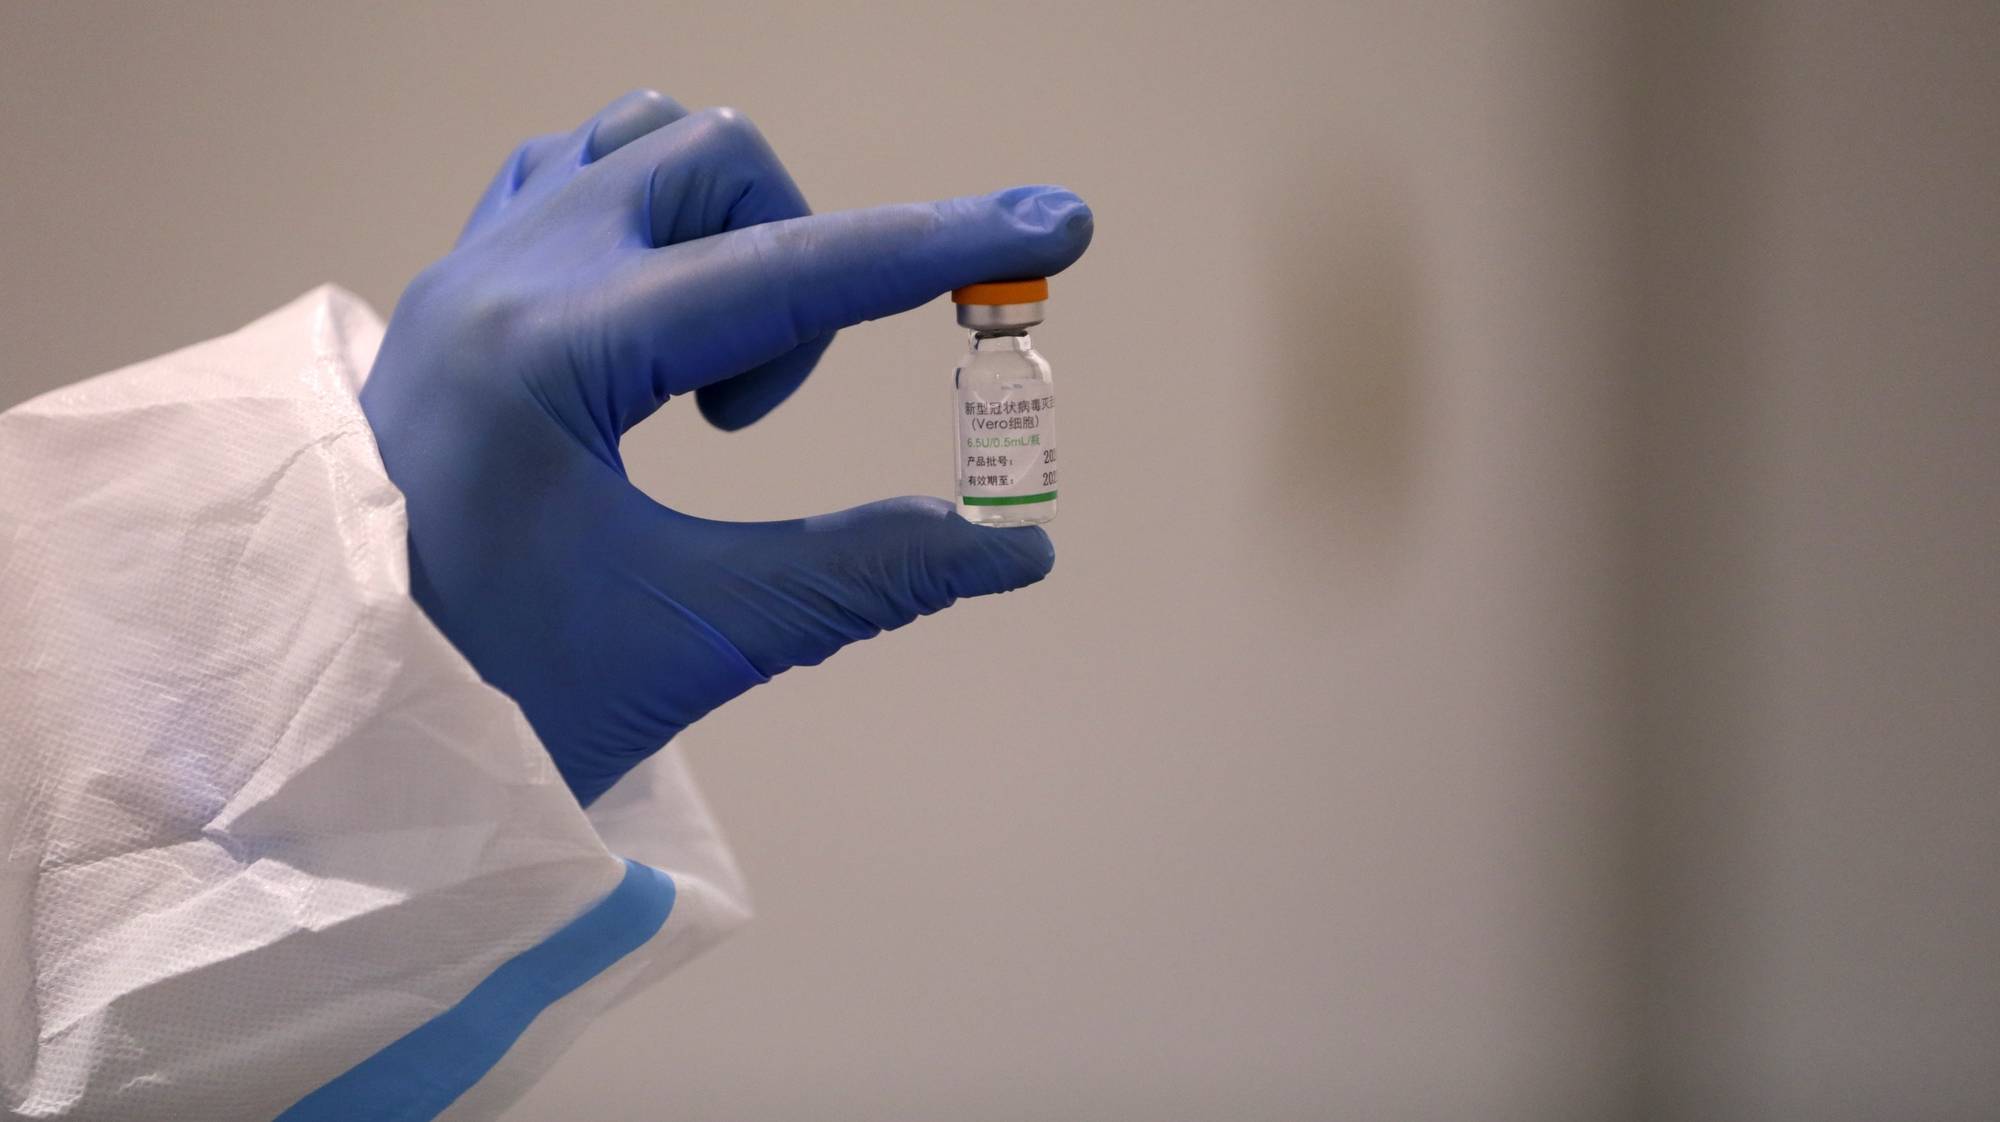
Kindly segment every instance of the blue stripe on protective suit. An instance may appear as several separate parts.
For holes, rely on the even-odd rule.
[[[627,859],[624,880],[603,900],[551,936],[499,966],[456,1004],[292,1105],[275,1122],[369,1119],[375,1122],[422,1122],[436,1117],[498,1063],[539,1014],[651,938],[662,927],[675,901],[675,886],[666,873]]]

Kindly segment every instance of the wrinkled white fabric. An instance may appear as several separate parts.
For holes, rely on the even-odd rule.
[[[662,931],[553,1007],[446,1117],[487,1119],[502,1111],[581,1029],[590,1015],[703,949],[748,915],[740,878],[676,752],[662,752],[585,813],[572,798],[514,703],[481,680],[408,597],[403,501],[384,473],[356,396],[382,334],[381,322],[355,297],[328,286],[233,334],[53,392],[0,415],[0,1106],[11,1118],[265,1120],[456,1002],[500,963],[540,941],[607,895],[632,857],[669,873],[679,891]]]

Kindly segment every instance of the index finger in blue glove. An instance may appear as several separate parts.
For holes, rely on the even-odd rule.
[[[623,389],[659,400],[728,378],[845,326],[914,308],[955,287],[990,279],[1050,275],[1072,264],[1087,249],[1093,230],[1092,212],[1077,195],[1058,187],[1029,185],[988,195],[849,211],[763,224],[631,256],[607,277],[594,330],[618,342],[620,352],[648,360],[623,364],[636,383]],[[671,368],[649,359],[672,354]]]

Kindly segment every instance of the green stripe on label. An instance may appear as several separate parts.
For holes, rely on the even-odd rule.
[[[1052,501],[1057,497],[1057,491],[1051,491],[1028,495],[987,497],[981,496],[962,496],[960,501],[965,505],[976,506],[1000,506],[1030,504]]]

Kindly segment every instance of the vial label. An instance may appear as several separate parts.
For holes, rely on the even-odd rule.
[[[1054,398],[1044,384],[1035,384],[987,398],[961,389],[958,404],[958,491],[961,504],[974,508],[991,508],[993,513],[1054,502],[1057,495],[1057,460],[1052,423]]]

